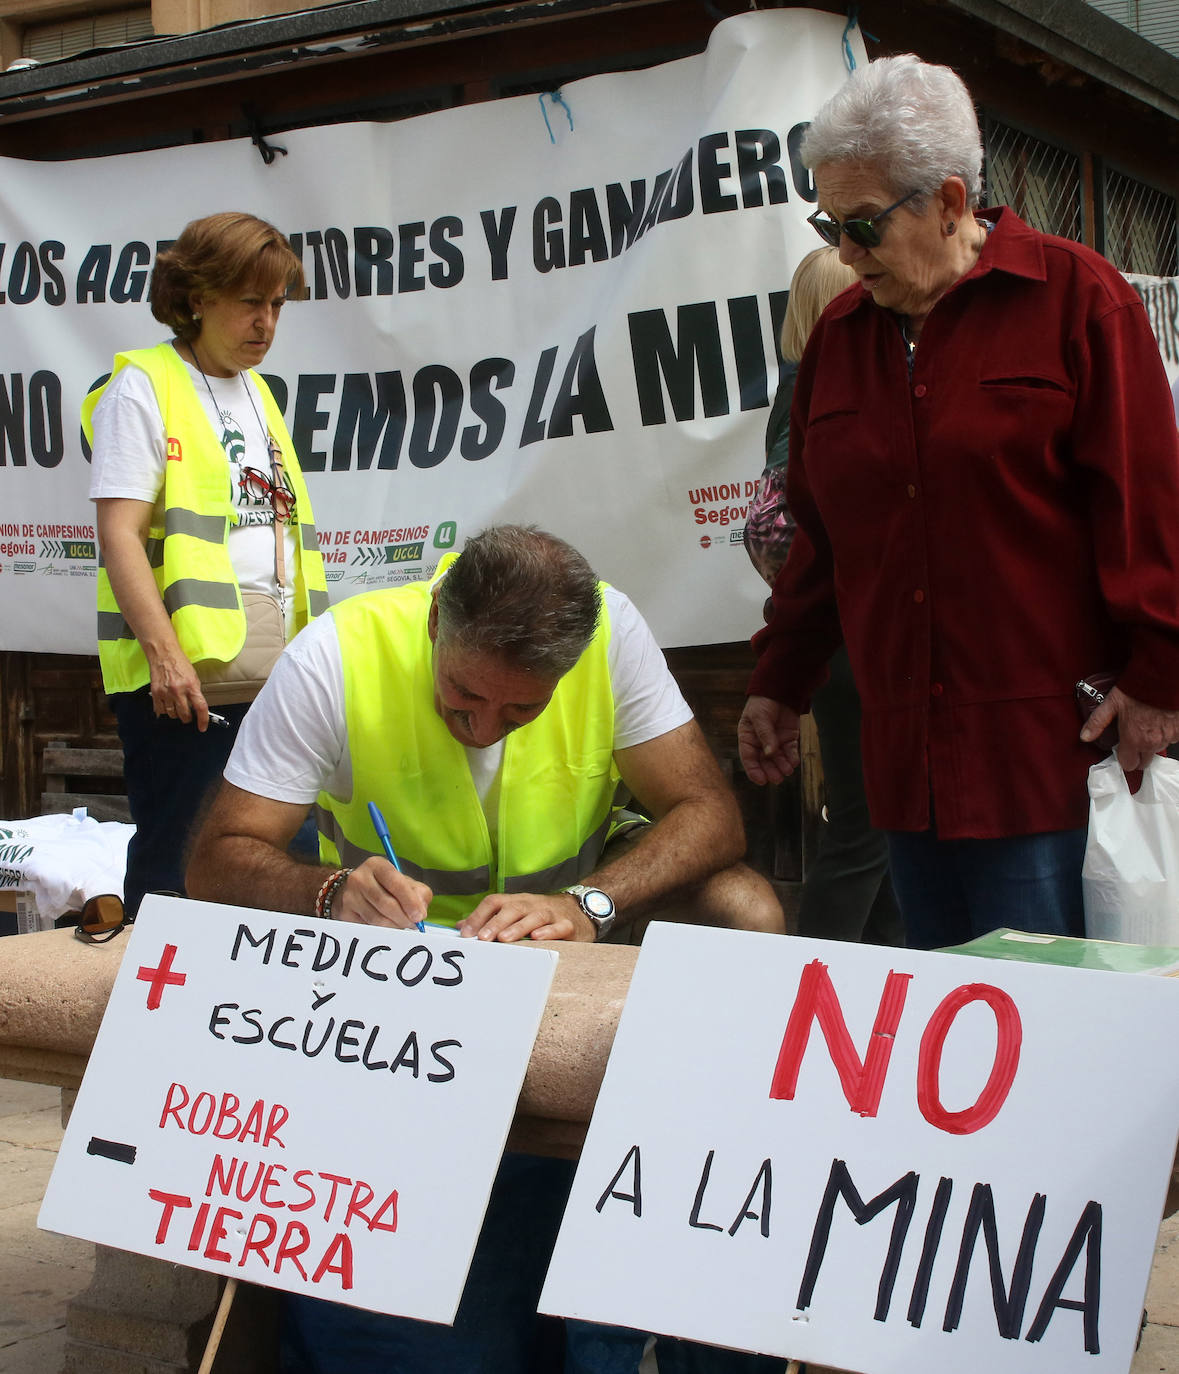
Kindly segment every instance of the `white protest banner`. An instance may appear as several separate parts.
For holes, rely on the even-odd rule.
[[[95,533],[77,412],[118,351],[157,343],[168,331],[151,319],[145,296],[154,253],[191,219],[229,208],[258,213],[287,233],[306,266],[310,298],[287,306],[262,371],[272,382],[306,472],[333,598],[429,575],[442,554],[488,523],[535,523],[566,538],[637,602],[664,646],[742,640],[759,621],[764,589],[742,546],[746,507],[764,462],[764,423],[780,370],[775,345],[793,267],[818,241],[807,223],[815,192],[797,151],[806,122],[846,77],[843,15],[780,9],[725,18],[702,54],[643,71],[596,76],[564,85],[559,98],[525,96],[458,108],[390,124],[344,124],[283,133],[284,155],[266,167],[248,139],[72,162],[0,161],[0,595],[0,649],[95,652]],[[858,31],[848,51],[866,61]]]
[[[1179,277],[1160,278],[1127,273],[1127,279],[1142,299],[1153,331],[1156,337],[1171,386],[1177,424],[1179,424]]]
[[[135,924],[39,1216],[43,1228],[229,1276],[360,1307],[441,1322],[453,1320],[557,960],[553,952],[460,941],[446,934],[392,931],[149,896]]]
[[[645,937],[541,1301],[541,1310],[875,1374],[1058,1374],[1065,1370],[1124,1374],[1130,1366],[1179,1123],[1179,1064],[1166,1052],[1179,1038],[1179,985],[1170,979],[657,924]]]

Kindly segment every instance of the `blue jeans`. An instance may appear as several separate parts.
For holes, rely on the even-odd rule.
[[[299,1295],[283,1294],[281,1374],[561,1374],[636,1374],[647,1338],[644,1332],[579,1322],[563,1323],[537,1314],[536,1307],[575,1169],[569,1161],[508,1153],[501,1162],[464,1292],[453,1327],[366,1311]]]
[[[219,706],[218,710],[230,723],[229,728],[210,725],[203,734],[192,721],[186,725],[175,719],[154,714],[148,687],[133,692],[112,694],[107,700],[116,719],[124,753],[124,775],[132,821],[137,828],[128,845],[123,901],[128,919],[133,919],[146,892],[161,891],[184,894],[184,878],[188,847],[205,804],[216,790],[249,703]]]
[[[959,944],[1002,927],[1043,934],[1084,936],[1081,873],[1087,831],[1080,829],[992,839],[939,840],[933,830],[917,833],[889,831],[888,838],[892,881],[904,919],[908,947],[925,950]]]

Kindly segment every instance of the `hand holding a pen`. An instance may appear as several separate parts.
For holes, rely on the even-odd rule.
[[[194,722],[202,733],[209,727],[209,710],[197,672],[177,647],[177,657],[173,659],[162,658],[151,662],[150,696],[154,713],[185,724]]]
[[[420,927],[433,894],[428,886],[404,875],[386,858],[374,856],[369,858],[352,872],[332,902],[331,914],[333,919],[353,923],[402,929]]]
[[[375,802],[368,801],[368,811],[378,838],[387,859],[400,875],[402,870],[392,844],[389,829],[384,816]],[[419,918],[414,923],[418,931],[425,931],[425,909]]]

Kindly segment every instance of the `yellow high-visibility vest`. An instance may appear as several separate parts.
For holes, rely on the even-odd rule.
[[[494,846],[463,748],[435,710],[432,646],[427,629],[432,583],[422,582],[348,598],[333,609],[343,668],[346,722],[354,785],[348,801],[321,792],[317,807],[322,862],[351,867],[383,852],[366,806],[373,800],[384,814],[402,871],[434,889],[429,920],[453,926],[491,892],[555,892],[592,872],[611,830],[613,808],[627,800],[613,759],[614,705],[607,655],[611,627],[604,607],[594,638],[573,669],[560,679],[551,701],[540,716],[506,736],[499,780],[498,825]],[[456,555],[450,555],[439,568],[440,576]]]
[[[116,354],[112,378],[127,365],[139,367],[151,381],[164,422],[167,445],[164,488],[164,525],[150,527],[146,551],[158,588],[184,654],[194,663],[202,660],[233,661],[245,642],[246,622],[240,591],[228,554],[228,533],[235,514],[227,458],[183,362],[170,342],[150,348]],[[294,617],[297,630],[329,606],[323,564],[306,486],[286,426],[266,384],[252,370],[249,375],[259,389],[269,432],[280,446],[284,469],[296,499],[296,553]],[[104,688],[109,693],[131,691],[150,683],[148,660],[122,615],[101,558],[98,573],[98,645]],[[88,440],[93,443],[93,413],[106,385],[88,394],[82,406],[82,424]]]

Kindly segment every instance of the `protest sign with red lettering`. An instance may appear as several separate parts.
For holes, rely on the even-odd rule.
[[[456,939],[448,932],[398,931],[148,896],[132,933],[39,1216],[43,1228],[242,1279],[370,1309],[442,1322],[453,1320],[557,961],[553,952]]]
[[[1166,978],[656,924],[645,938],[541,1301],[541,1310],[875,1374],[1025,1374],[1080,1370],[1124,1374],[1130,1366],[1179,1126],[1179,982]]]

